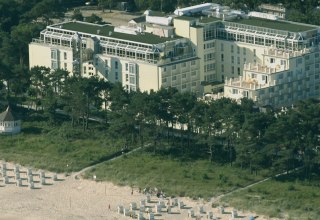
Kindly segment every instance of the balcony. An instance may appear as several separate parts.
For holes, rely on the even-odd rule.
[[[233,78],[227,79],[225,81],[225,86],[227,86],[239,88],[251,90],[255,90],[265,88],[267,88],[271,86],[273,86],[277,83],[275,81],[271,81],[266,84],[260,84],[254,79],[243,79],[241,75],[239,78],[231,79]]]
[[[268,66],[257,64],[255,64],[249,63],[244,65],[244,71],[247,71],[259,73],[265,73],[270,74],[275,73],[286,70],[284,67],[285,66],[275,65],[272,67],[273,66]]]

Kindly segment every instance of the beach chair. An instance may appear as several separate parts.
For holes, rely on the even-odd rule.
[[[161,205],[157,204],[155,206],[156,213],[159,214],[161,213]]]
[[[123,215],[125,216],[129,216],[130,214],[130,212],[128,208],[123,208]]]
[[[146,202],[146,200],[144,199],[140,201],[140,206],[145,206]]]
[[[144,220],[143,213],[141,212],[139,212],[137,216],[137,220]]]
[[[150,220],[154,220],[154,214],[153,213],[149,213],[148,215],[148,219]]]
[[[225,214],[224,208],[225,207],[221,206],[217,209],[219,209],[220,214]]]
[[[178,208],[181,209],[185,206],[184,205],[183,201],[179,201],[178,204]]]
[[[190,209],[192,210],[188,210],[188,218],[193,218],[194,216],[194,210]]]
[[[203,206],[199,206],[199,212],[200,214],[205,213],[206,213]]]
[[[43,177],[41,177],[41,185],[46,185],[46,179]]]
[[[137,209],[137,204],[135,202],[131,202],[130,205],[130,210],[132,211],[136,209]]]
[[[160,208],[165,208],[165,204],[163,200],[162,201],[158,201],[158,204],[162,207]]]
[[[117,208],[117,210],[118,214],[122,214],[123,212],[123,206],[119,205]]]
[[[237,218],[238,216],[237,210],[235,209],[233,209],[231,214],[232,218]]]
[[[33,182],[29,182],[29,188],[31,189],[35,189],[34,182],[32,181]]]
[[[21,187],[22,185],[22,180],[20,179],[16,179],[16,185],[17,187]]]

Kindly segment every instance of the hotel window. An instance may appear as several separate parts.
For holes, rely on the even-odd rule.
[[[86,66],[84,66],[83,69],[84,74],[86,74]]]
[[[238,75],[240,75],[240,67],[238,67],[237,71],[238,69]]]
[[[197,75],[196,74],[196,71],[192,71],[191,74],[193,76]]]
[[[232,56],[231,58],[231,62],[233,65],[234,61],[234,56]]]
[[[129,80],[131,81],[128,83],[132,84],[136,84],[136,77],[134,76],[130,76]]]
[[[240,54],[240,47],[237,46],[237,54]]]
[[[129,64],[129,73],[131,74],[135,74],[136,73],[135,69],[136,71],[135,64]]]
[[[68,59],[67,58],[67,54],[68,53],[64,52],[64,60]]]
[[[221,68],[221,72],[224,72],[224,65],[222,63]]]
[[[58,51],[54,49],[52,49],[51,52],[51,59],[57,60],[58,56]]]
[[[182,74],[182,78],[186,78],[186,74]]]
[[[232,89],[232,94],[238,94],[238,90],[236,89]]]
[[[115,61],[115,69],[118,69],[118,61]]]
[[[128,71],[128,63],[126,63],[125,66],[125,70]]]
[[[130,75],[126,74],[126,82],[130,81],[129,80],[129,76]]]
[[[176,65],[173,65],[172,68],[174,71],[176,69]]]
[[[182,84],[182,89],[185,89],[186,88],[186,84]]]
[[[118,72],[115,72],[115,80],[116,80],[120,79],[118,77]]]
[[[167,79],[166,78],[162,78],[162,83],[166,83],[167,81]]]
[[[172,81],[175,81],[176,80],[176,76],[172,76]]]
[[[58,62],[54,60],[52,60],[51,63],[51,69],[58,69]]]
[[[191,61],[191,65],[195,65],[196,63],[196,61]]]
[[[237,64],[240,65],[240,57],[237,57]]]
[[[198,84],[196,82],[192,82],[192,86],[194,87]]]
[[[224,54],[221,54],[221,60],[223,63],[224,59]]]
[[[275,59],[274,58],[270,58],[270,63],[275,63]]]

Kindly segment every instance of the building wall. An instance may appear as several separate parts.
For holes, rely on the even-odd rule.
[[[0,133],[9,133],[13,134],[18,133],[21,131],[21,122],[19,119],[18,121],[6,122],[0,122]]]
[[[262,72],[245,70],[242,78],[233,80],[231,79],[226,82],[224,94],[227,97],[238,100],[244,97],[250,98],[257,102],[260,105],[272,105],[276,107],[287,106],[294,104],[297,100],[302,100],[313,97],[319,97],[320,93],[319,87],[320,83],[320,51],[313,52],[304,54],[289,58],[280,57],[265,55],[263,62],[264,65],[269,67],[279,69],[275,72]]]
[[[263,64],[263,54],[266,47],[239,42],[219,40],[215,40],[215,59],[217,64],[216,69],[217,78],[219,81],[223,81],[227,78],[232,78],[239,77],[243,71],[243,67],[245,63],[258,63]]]
[[[54,45],[50,45],[34,43],[30,43],[29,46],[29,67],[31,68],[35,66],[44,66],[50,68],[54,67],[51,65],[53,65],[52,61],[56,61],[57,66],[56,67],[58,68],[65,69],[71,73],[73,72],[73,53],[71,48],[58,46]],[[56,51],[56,58],[52,58],[52,51]]]
[[[176,35],[187,38],[190,38],[190,27],[189,29],[191,22],[192,21],[179,19],[174,19],[173,22],[174,22],[175,32]]]
[[[117,82],[121,82],[124,87],[128,90],[137,90],[138,88],[142,91],[158,90],[161,85],[159,75],[158,68],[156,64],[140,62],[136,60],[132,59],[131,60],[124,58],[109,56],[101,54],[97,54],[94,60],[89,61],[85,64],[83,64],[83,68],[89,69],[90,67],[90,72],[86,71],[88,73],[83,76],[89,77],[93,75],[98,77],[103,78],[113,83]]]
[[[162,87],[166,88],[167,87],[173,87],[177,89],[182,92],[188,92],[186,91],[194,92],[198,94],[202,94],[202,89],[200,83],[200,73],[199,69],[200,61],[199,59],[191,59],[193,60],[188,60],[165,65],[160,67],[160,68]]]

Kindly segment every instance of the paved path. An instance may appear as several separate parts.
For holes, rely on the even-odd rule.
[[[267,181],[273,178],[278,177],[283,175],[287,175],[289,173],[293,173],[291,172],[296,171],[302,169],[302,167],[300,167],[298,168],[293,169],[288,171],[290,172],[285,171],[281,173],[275,175],[264,179],[254,183],[248,185],[241,188],[236,189],[220,195],[216,197],[211,198],[211,202],[216,202],[220,200],[220,199],[224,197],[232,194],[236,192],[243,191],[241,190],[247,189],[259,184]]]
[[[112,161],[122,157],[122,156],[127,155],[128,155],[141,149],[143,148],[141,147],[137,147],[139,148],[136,148],[130,151],[123,153],[120,155],[119,155],[107,160],[105,160],[101,162],[85,168],[77,172],[72,175],[74,178],[78,178],[79,175],[89,170],[94,167],[103,163],[107,161]],[[144,147],[150,146],[152,144],[146,144]]]

